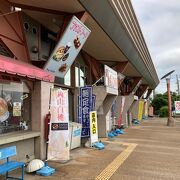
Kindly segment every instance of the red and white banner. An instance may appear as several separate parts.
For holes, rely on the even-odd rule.
[[[69,153],[70,149],[69,142],[69,115],[68,96],[68,90],[65,90],[54,88],[52,89],[51,90],[51,96],[50,111],[51,115],[50,124],[49,143],[48,148],[48,160],[60,160],[64,161],[65,160],[69,160]]]
[[[124,107],[125,102],[125,98],[126,97],[122,96],[121,104],[119,117],[118,120],[118,127],[120,127],[122,123],[122,115]]]

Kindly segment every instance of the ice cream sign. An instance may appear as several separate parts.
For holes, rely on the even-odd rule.
[[[50,57],[45,66],[44,69],[55,74],[55,76],[63,78],[71,66],[82,47],[86,41],[91,31],[77,18],[74,16],[73,16],[69,24],[65,30],[64,33],[59,41],[56,46]]]

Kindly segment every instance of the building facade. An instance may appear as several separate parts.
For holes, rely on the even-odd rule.
[[[130,1],[115,1],[111,0],[105,1],[79,0],[61,1],[57,0],[35,1],[31,0],[27,1],[19,0],[2,0],[0,7],[0,109],[0,147],[9,146],[15,144],[19,153],[18,159],[25,161],[35,158],[45,159],[46,153],[46,141],[44,137],[44,132],[45,126],[44,119],[49,110],[50,91],[51,87],[57,87],[69,90],[69,117],[70,121],[78,122],[77,116],[79,88],[89,86],[93,87],[93,94],[96,95],[95,109],[98,113],[98,127],[99,137],[105,137],[112,128],[119,123],[124,124],[127,126],[131,125],[132,119],[137,119],[137,115],[134,115],[138,110],[134,108],[146,92],[146,99],[148,98],[152,90],[158,85],[159,81],[151,58]],[[66,34],[66,29],[74,16],[80,20],[91,32],[78,54],[72,58],[72,63],[63,77],[48,71],[44,68],[49,61],[55,48],[62,39],[71,35]],[[117,73],[116,80],[118,85],[105,85],[106,77],[111,78],[114,71]],[[64,53],[69,50],[58,51],[57,56],[61,57],[63,62],[72,55],[69,53]],[[69,49],[73,45],[81,46],[78,37],[74,37],[73,41],[68,45]],[[113,69],[112,74],[106,75],[107,68]],[[64,66],[58,69],[63,71]]]

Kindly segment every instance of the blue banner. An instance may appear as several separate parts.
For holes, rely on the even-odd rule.
[[[89,137],[90,135],[90,111],[91,111],[93,107],[92,103],[93,99],[92,94],[92,87],[88,87],[90,86],[86,87],[82,87],[80,88],[79,105],[79,111],[78,109],[79,115],[78,114],[79,118],[79,123],[83,124],[82,125],[82,132],[81,136],[84,137]]]
[[[92,97],[92,107],[91,111],[95,111],[95,105],[96,99],[96,95],[93,94]]]

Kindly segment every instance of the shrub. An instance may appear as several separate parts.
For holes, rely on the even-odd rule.
[[[168,117],[168,106],[164,106],[160,108],[160,117]]]

